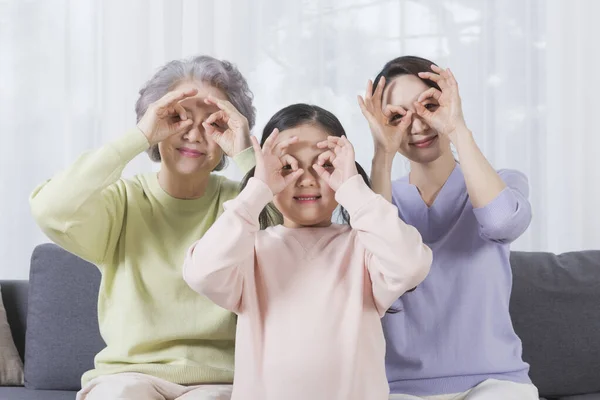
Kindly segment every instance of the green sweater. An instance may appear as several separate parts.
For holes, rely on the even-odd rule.
[[[222,204],[238,195],[238,184],[218,175],[212,175],[205,193],[201,198],[190,200],[176,199],[167,194],[159,185],[156,173],[139,175],[130,180],[120,178],[124,167],[136,156],[150,147],[144,135],[137,128],[106,146],[82,156],[72,166],[37,188],[30,197],[30,204],[34,218],[49,238],[65,249],[98,266],[102,274],[98,303],[98,315],[101,334],[107,346],[95,357],[95,368],[82,376],[82,385],[97,376],[125,372],[137,372],[152,375],[178,384],[231,383],[233,378],[236,317],[190,289],[182,278],[182,267],[187,248],[205,233],[223,211]],[[254,154],[251,148],[237,155],[235,161],[244,173],[254,166]]]

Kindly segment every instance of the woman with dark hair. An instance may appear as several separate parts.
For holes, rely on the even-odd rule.
[[[172,61],[163,66],[141,89],[136,105],[137,125],[117,139],[94,151],[84,154],[71,166],[37,188],[30,199],[33,216],[48,237],[65,249],[96,265],[102,274],[98,303],[99,327],[106,346],[95,358],[95,368],[83,374],[78,400],[154,399],[228,400],[232,389],[236,316],[190,290],[181,279],[181,267],[186,249],[206,231],[222,211],[222,204],[239,193],[238,184],[212,172],[223,168],[227,157],[232,157],[245,174],[255,164],[249,136],[255,119],[252,95],[245,79],[233,64],[207,56],[200,56],[189,59]],[[135,157],[145,151],[160,165],[160,172],[137,175],[131,179],[121,178],[122,169]]]
[[[375,143],[372,176],[373,189],[397,206],[400,219],[419,229],[424,241],[433,251],[433,262],[430,274],[414,291],[399,298],[392,307],[403,311],[386,315],[383,320],[387,343],[386,368],[393,399],[538,399],[538,394],[528,375],[529,367],[522,359],[522,345],[512,326],[509,311],[512,276],[509,262],[510,244],[526,230],[531,220],[527,178],[515,170],[495,170],[479,149],[464,120],[457,82],[450,69],[443,69],[423,58],[408,56],[388,61],[373,83],[369,82],[365,98],[359,97],[359,105],[369,124]],[[410,160],[410,175],[391,183],[391,162],[397,152]],[[456,148],[460,164],[455,160],[450,144]]]
[[[303,104],[297,104],[285,108],[274,115],[264,129],[261,147],[253,136],[257,167],[251,171],[239,196],[224,204],[225,212],[200,240],[190,248],[183,268],[184,278],[190,287],[222,307],[238,314],[235,377],[232,400],[305,400],[309,399],[354,400],[387,400],[389,392],[384,363],[385,345],[380,318],[397,298],[423,280],[431,262],[431,251],[424,245],[417,231],[397,218],[396,208],[369,188],[367,176],[355,161],[354,151],[339,120],[331,113],[319,107]],[[332,214],[339,204],[344,207],[346,224],[332,224]]]

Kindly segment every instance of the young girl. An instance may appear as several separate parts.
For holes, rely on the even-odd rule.
[[[528,377],[529,366],[521,359],[521,342],[514,331],[509,313],[509,303],[512,281],[509,259],[510,243],[525,231],[531,219],[527,178],[519,172],[508,170],[495,171],[478,148],[464,120],[457,83],[451,71],[442,69],[425,59],[407,56],[388,62],[375,80],[375,90],[370,82],[365,99],[358,99],[362,110],[370,125],[376,148],[372,178],[374,189],[396,205],[403,220],[416,227],[433,252],[434,260],[429,276],[415,291],[402,297],[394,306],[404,312],[387,315],[383,322],[387,340],[386,367],[393,399],[412,399],[427,398],[461,400],[538,399],[537,390]],[[391,162],[398,151],[411,161],[410,175],[391,184]],[[450,146],[455,145],[460,163],[456,162]]]
[[[430,249],[424,245],[418,232],[398,219],[396,208],[368,187],[368,179],[355,162],[354,151],[338,119],[327,111],[315,106],[295,104],[276,113],[264,129],[261,146],[252,137],[257,163],[240,195],[224,205],[224,213],[201,239],[190,248],[184,266],[184,278],[191,288],[223,307],[238,314],[238,322],[233,400],[296,400],[380,400],[387,399],[389,391],[384,368],[385,344],[380,319],[399,296],[416,286],[425,278],[432,260]],[[339,204],[344,207],[341,215],[351,224],[332,224],[332,214]],[[266,209],[272,200],[276,208]]]

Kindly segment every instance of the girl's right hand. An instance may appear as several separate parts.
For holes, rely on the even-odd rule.
[[[185,90],[175,90],[167,93],[160,99],[149,105],[144,115],[136,126],[143,132],[151,146],[156,144],[175,134],[181,133],[192,126],[193,121],[187,117],[186,110],[178,103],[183,99],[195,96],[199,91],[196,89],[189,89]]]
[[[275,143],[279,133],[277,128],[272,133],[266,140],[262,148],[260,146],[255,136],[251,137],[252,144],[255,153],[256,163],[254,177],[262,181],[268,185],[274,195],[278,194],[303,174],[303,169],[298,168],[298,161],[290,155],[285,153],[288,146],[296,142],[299,138],[293,137],[282,142],[277,145]]]
[[[412,111],[405,110],[400,106],[388,105],[382,110],[382,102],[383,90],[385,86],[385,77],[381,77],[373,93],[373,84],[370,79],[368,82],[364,100],[359,94],[358,101],[362,113],[367,120],[374,140],[375,148],[376,152],[382,151],[389,154],[395,154],[398,150],[407,134],[412,121]]]

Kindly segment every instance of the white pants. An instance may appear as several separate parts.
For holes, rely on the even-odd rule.
[[[185,386],[172,383],[149,375],[137,373],[122,373],[111,375],[101,376],[90,381],[77,395],[77,400],[200,400],[230,400],[233,385],[223,385],[219,384],[213,385]]]
[[[397,394],[390,395],[390,400],[538,400],[539,396],[537,388],[531,384],[522,384],[508,381],[504,381],[492,379],[488,379],[475,387],[463,393],[458,393],[445,395],[441,395],[421,397],[409,395]]]

